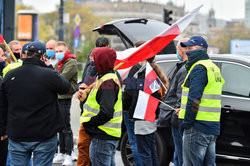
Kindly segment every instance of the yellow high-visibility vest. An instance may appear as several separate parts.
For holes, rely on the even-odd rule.
[[[121,135],[122,112],[122,95],[121,86],[118,78],[116,74],[114,73],[110,73],[106,74],[97,81],[90,92],[89,96],[88,96],[87,100],[83,106],[83,112],[80,118],[80,123],[82,123],[90,121],[92,117],[96,116],[100,111],[100,106],[96,100],[96,96],[100,86],[104,81],[108,80],[113,79],[114,81],[119,87],[118,97],[116,102],[114,106],[114,110],[113,118],[106,123],[100,126],[97,127],[109,135],[110,135],[114,137],[120,137]]]
[[[222,87],[224,83],[224,80],[221,75],[220,70],[210,59],[206,60],[202,60],[198,61],[194,64],[193,64],[188,73],[182,85],[183,90],[182,88],[181,107],[179,117],[179,119],[184,119],[185,116],[186,106],[188,99],[189,88],[184,86],[193,68],[198,65],[203,65],[207,70],[207,74],[208,82],[203,92],[203,93],[196,117],[196,120],[205,121],[218,122],[220,121],[221,109],[221,101]]]
[[[19,62],[12,63],[7,66],[4,68],[2,74],[3,72],[3,76],[4,78],[7,73],[8,72],[21,66],[22,66],[23,62],[21,61],[17,61]]]

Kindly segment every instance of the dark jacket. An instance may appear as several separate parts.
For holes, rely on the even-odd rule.
[[[90,66],[92,65],[89,63],[87,64],[86,65],[83,72],[82,79],[77,85],[76,87],[76,91],[80,90],[79,89],[79,86],[83,83],[84,83],[89,86],[90,85],[96,81],[96,78],[97,74],[96,70],[94,66]],[[83,105],[84,103],[80,101],[81,115],[83,111]]]
[[[63,94],[68,92],[70,87],[69,82],[53,69],[48,67],[40,60],[32,58],[24,59],[23,65],[20,67],[8,72],[4,78],[0,92],[0,111],[2,116],[0,118],[0,128],[4,134],[5,133],[4,128],[6,127],[8,137],[16,141],[42,141],[50,138],[56,134],[60,130],[64,127],[63,119],[59,108],[57,94]]]
[[[192,110],[191,108],[194,103],[194,100],[200,100],[203,94],[204,88],[206,87],[208,80],[207,75],[207,71],[205,67],[201,65],[196,65],[192,70],[185,84],[185,86],[189,88],[189,91],[188,98],[184,120],[180,120],[180,126],[181,130],[188,129],[192,127],[193,127],[202,132],[202,133],[214,135],[219,135],[220,131],[220,122],[215,122],[199,121],[195,120],[196,116],[197,113],[193,111]],[[209,59],[209,58],[205,50],[198,50],[196,51],[191,51],[187,52],[188,58],[188,62],[186,66],[187,70],[189,71],[192,65],[195,63],[200,60],[204,60]]]
[[[185,66],[186,63],[184,62],[180,63],[177,63],[176,66],[174,73],[173,74],[171,79],[170,77],[170,85],[166,95],[163,101],[167,104],[171,106],[176,109],[181,107],[181,102],[182,88],[181,86],[183,83],[187,74],[187,72]],[[157,126],[160,127],[170,127],[171,125],[174,127],[178,127],[178,117],[175,111],[171,109],[165,105],[164,104],[160,104],[159,108],[160,110],[159,117],[157,122]]]
[[[66,51],[65,56],[63,60],[58,62],[59,63],[55,65],[55,67],[61,75],[69,81],[71,85],[71,87],[67,94],[59,95],[58,98],[61,99],[71,99],[73,94],[74,94],[76,89],[75,88],[77,84],[77,62],[76,57],[72,54],[69,53],[69,51]]]

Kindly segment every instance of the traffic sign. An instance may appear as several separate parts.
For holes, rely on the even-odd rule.
[[[74,48],[78,48],[79,46],[79,38],[74,38]]]
[[[74,36],[75,38],[79,38],[80,34],[80,30],[79,26],[76,26],[73,32],[74,34]]]
[[[78,27],[79,23],[80,25],[81,19],[79,15],[78,13],[77,16],[76,14],[74,21],[75,19],[75,23]]]

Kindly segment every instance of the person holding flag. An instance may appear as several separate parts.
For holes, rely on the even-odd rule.
[[[179,131],[178,126],[178,116],[176,111],[170,108],[163,104],[158,105],[160,109],[159,116],[157,122],[157,129],[164,139],[165,140],[168,151],[163,159],[163,164],[165,165],[169,165],[169,164],[172,159],[173,158],[174,164],[176,166],[182,166],[183,161],[182,158],[182,136]],[[181,93],[182,89],[181,86],[187,74],[186,70],[185,65],[187,61],[186,48],[182,47],[181,47],[180,43],[185,42],[189,40],[189,38],[182,38],[177,44],[177,57],[180,61],[180,63],[177,63],[173,71],[172,77],[170,78],[169,79],[170,83],[168,91],[166,95],[163,100],[163,102],[167,104],[176,109],[179,109],[181,105]],[[172,144],[173,140],[174,142],[175,147],[173,148]],[[172,132],[172,137],[168,134]],[[172,156],[173,152],[174,149],[174,158]]]
[[[0,142],[0,165],[5,165],[6,163],[8,148],[7,134],[6,136],[4,132],[4,131],[0,129],[0,139],[1,137]],[[6,50],[3,50],[0,46],[0,62],[4,62],[6,59],[4,51]],[[2,76],[0,76],[0,88],[2,85]],[[3,116],[2,113],[0,116]]]
[[[152,63],[156,66],[153,62],[154,58],[154,57],[147,60],[143,61],[136,65],[132,67],[132,68],[129,73],[129,75],[127,79],[125,91],[123,96],[124,102],[125,103],[123,109],[128,111],[128,115],[130,119],[134,120],[134,133],[136,136],[136,142],[138,150],[139,155],[141,159],[142,165],[158,165],[158,157],[157,157],[155,137],[156,126],[154,122],[146,121],[147,120],[134,119],[133,116],[138,103],[137,99],[138,99],[139,94],[139,90],[143,91],[145,86],[143,85],[150,85],[150,83],[154,82],[152,78],[145,80],[146,74],[145,68],[146,68],[147,61],[151,62],[152,65]],[[161,97],[160,93],[156,90],[152,95],[157,98],[160,99]],[[160,70],[160,67],[157,67],[158,71],[155,72],[160,73],[161,76],[164,76],[163,72]],[[165,77],[159,78],[165,81],[163,82],[168,82],[165,75]],[[153,76],[156,75],[153,69]],[[164,86],[168,87],[168,83]],[[147,105],[147,102],[142,104]],[[155,113],[155,109],[153,113],[154,115]],[[137,42],[136,44],[141,42]],[[152,72],[147,72],[150,73]]]
[[[83,113],[80,118],[80,122],[88,134],[91,140],[90,149],[90,153],[91,165],[97,166],[104,165],[115,165],[115,152],[118,145],[121,134],[122,112],[122,98],[121,85],[119,79],[117,75],[113,69],[116,58],[116,52],[112,48],[106,47],[101,47],[93,50],[92,53],[94,60],[94,64],[96,68],[98,75],[97,80],[94,86],[91,90],[85,91],[80,89],[77,98],[82,101],[86,101],[83,106]]]
[[[13,53],[16,59],[17,59],[17,63],[16,60],[15,62],[12,56],[8,56],[10,57],[6,60],[6,66],[3,70],[3,77],[5,76],[7,72],[21,66],[22,64],[21,56],[22,52],[22,49],[19,41],[15,40],[12,41],[8,44],[10,49]]]

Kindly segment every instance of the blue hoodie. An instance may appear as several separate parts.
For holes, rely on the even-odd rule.
[[[185,116],[184,120],[179,120],[180,128],[181,130],[188,129],[192,127],[193,127],[203,133],[210,135],[219,135],[220,133],[220,122],[215,122],[199,121],[195,120],[196,116],[197,113],[193,112],[191,109],[192,104],[195,99],[201,100],[201,98],[203,94],[204,88],[206,87],[208,80],[207,75],[207,71],[205,67],[201,65],[196,65],[192,70],[185,84],[185,86],[189,88],[188,100],[187,103]],[[188,51],[186,53],[188,56],[188,61],[186,65],[187,71],[189,71],[193,64],[200,60],[204,60],[209,59],[208,55],[205,50],[199,49],[198,50]]]

